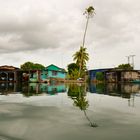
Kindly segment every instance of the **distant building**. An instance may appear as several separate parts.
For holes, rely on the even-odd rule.
[[[58,81],[64,81],[66,78],[66,71],[62,68],[59,67],[52,64],[48,66],[44,69],[42,70],[31,70],[30,72],[30,76],[29,81],[32,82],[43,82]]]
[[[100,79],[97,78],[97,75],[99,75],[99,73],[103,75],[103,81],[106,82],[115,82],[113,83],[120,82],[128,82],[137,81],[135,80],[140,81],[140,71],[138,70],[129,70],[117,69],[113,68],[109,68],[107,69],[101,69],[89,70],[89,78],[91,82],[96,82]]]
[[[138,80],[140,80],[140,71],[136,70],[125,70],[117,69],[113,69],[111,70],[105,71],[104,75],[105,73],[105,81],[110,82],[132,82]]]
[[[22,74],[19,68],[11,66],[3,65],[5,66],[0,66],[0,82],[18,82],[22,81]]]
[[[97,75],[98,73],[102,73],[104,76],[105,77],[104,73],[105,75],[105,71],[107,71],[113,68],[107,68],[105,69],[96,69],[90,70],[88,71],[89,79],[91,82],[95,82],[99,79],[97,79]],[[105,79],[104,78],[104,80],[105,80]]]

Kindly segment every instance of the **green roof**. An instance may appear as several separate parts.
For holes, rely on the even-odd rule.
[[[52,64],[48,66],[44,69],[46,70],[50,70],[57,71],[66,72],[65,69],[59,67],[55,65]]]

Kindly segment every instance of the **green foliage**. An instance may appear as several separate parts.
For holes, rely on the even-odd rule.
[[[40,69],[40,70],[45,68],[46,67],[41,64],[35,63],[34,65],[34,69]]]
[[[80,108],[80,110],[86,110],[88,108],[89,104],[86,98],[86,86],[84,85],[80,86],[72,84],[73,85],[69,85],[68,96],[70,96],[74,101],[74,105]]]
[[[75,69],[74,70],[73,69],[69,75],[68,73],[69,77],[68,75],[69,79],[74,80],[76,80],[80,77],[78,76],[79,70]]]
[[[105,92],[105,84],[103,83],[98,83],[100,84],[96,84],[96,92],[100,94],[104,94]]]
[[[127,70],[133,70],[133,67],[129,64],[121,64],[116,68]]]
[[[70,63],[70,65],[69,63],[67,67],[68,69],[68,74],[72,74],[72,73],[74,70],[78,70],[79,68],[77,64],[75,63]]]
[[[85,14],[88,15],[88,18],[93,16],[95,13],[95,8],[94,10],[93,6],[89,6],[85,11],[84,15]]]
[[[89,104],[85,97],[83,96],[81,96],[77,98],[74,100],[74,105],[78,107],[82,110],[86,110],[88,108]]]
[[[86,68],[86,64],[89,59],[89,55],[86,51],[87,48],[81,46],[79,51],[76,52],[73,56],[73,60],[77,62],[76,63],[80,69],[80,72],[78,76],[81,77],[82,77],[83,73],[85,73]]]
[[[103,81],[104,79],[104,74],[101,72],[97,72],[96,75],[96,79],[100,81]]]
[[[19,67],[23,70],[36,70],[34,69],[39,70],[46,68],[41,64],[30,62],[26,62]]]

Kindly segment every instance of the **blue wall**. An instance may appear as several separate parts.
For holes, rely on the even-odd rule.
[[[91,81],[96,80],[96,73],[99,72],[105,72],[107,70],[112,69],[110,68],[108,69],[99,69],[89,70],[88,74],[89,72],[89,77]]]
[[[48,71],[48,79],[49,77],[56,78],[66,78],[66,73],[65,72],[53,71]],[[56,73],[56,75],[52,74],[55,73]]]
[[[41,73],[41,79],[44,80],[48,78],[61,78],[65,79],[66,77],[66,73],[65,72],[53,71],[47,70],[43,70]],[[55,74],[54,75],[54,73],[55,73]]]

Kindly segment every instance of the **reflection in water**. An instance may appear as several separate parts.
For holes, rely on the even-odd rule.
[[[4,83],[0,83],[0,93],[1,95],[5,95],[17,92],[20,92],[22,87],[21,88],[21,84],[20,83],[16,84],[18,83],[12,83],[14,82],[11,83],[7,82],[9,83],[5,82]]]
[[[109,83],[107,84],[102,83],[98,84],[90,84],[89,88],[89,92],[93,93],[104,94],[114,96],[119,96],[123,98],[129,98],[127,99],[131,98],[131,95],[134,94],[139,93],[140,91],[140,85],[138,84],[133,84],[127,83],[129,84],[123,84]]]
[[[69,87],[68,92],[68,96],[70,96],[74,101],[76,106],[76,101],[77,99],[77,104],[79,99],[81,101],[85,99],[84,97],[86,97],[86,91],[88,91],[91,93],[104,94],[112,96],[116,96],[124,98],[127,98],[129,103],[127,104],[130,106],[134,106],[134,98],[135,96],[139,96],[140,90],[140,84],[131,84],[133,83],[123,84],[109,83],[107,84],[102,83],[98,84],[90,84],[88,87],[84,85],[70,84],[68,87]],[[67,86],[64,84],[57,84],[49,85],[45,83],[9,83],[3,82],[5,83],[0,83],[0,94],[3,95],[18,93],[22,94],[27,97],[40,95],[46,93],[44,94],[51,95],[55,95],[59,93],[65,92],[67,91]],[[84,110],[85,109],[79,108],[82,110]],[[88,108],[88,103],[87,106]],[[78,107],[78,103],[77,105]],[[80,107],[80,104],[79,106]]]
[[[66,92],[66,85],[62,84],[54,85],[50,85],[43,83],[44,84],[36,83],[22,83],[24,84],[20,83],[8,83],[4,82],[6,83],[0,83],[0,94],[4,95],[16,93],[19,92],[17,93],[22,93],[23,95],[27,97],[31,96],[40,95],[43,93],[45,93],[51,95],[58,94],[56,93],[62,92]]]
[[[86,98],[86,85],[79,85],[79,86],[74,84],[70,84],[72,85],[69,85],[68,94],[68,96],[70,96],[72,100],[73,98],[74,104],[74,105],[80,108],[80,110],[81,110],[83,111],[86,118],[89,122],[91,127],[97,127],[97,124],[92,122],[91,121],[86,112],[87,108],[88,108],[89,104]]]
[[[23,86],[22,91],[22,92],[26,97],[35,95],[39,95],[43,93],[51,95],[54,95],[61,92],[62,94],[62,92],[66,92],[66,85],[62,84],[54,85],[50,85],[43,83],[30,83],[28,84]]]
[[[139,140],[140,138],[139,132],[140,124],[139,117],[140,119],[140,102],[139,85],[117,85],[113,84],[105,85],[104,84],[87,86],[85,85],[58,85],[36,84],[32,83],[28,84],[21,84],[20,88],[18,89],[16,84],[11,84],[4,83],[0,85],[0,93],[5,94],[14,93],[18,93],[15,91],[19,91],[17,96],[9,95],[11,96],[0,96],[0,102],[1,100],[0,109],[0,139],[11,139],[40,140],[53,139],[62,140],[68,140],[75,139],[86,140],[84,139],[91,140],[95,139],[100,140],[116,140],[120,139],[135,140]],[[18,95],[24,92],[25,96],[47,94],[54,95],[58,96],[47,96],[28,98]],[[100,123],[100,127],[94,131],[91,129],[97,124],[93,123],[91,116],[95,117],[96,114],[96,121],[98,120]],[[131,102],[135,96],[135,108],[131,108],[126,105],[127,98],[130,100],[130,105],[134,105]],[[92,91],[91,89],[102,94],[107,94],[112,96],[93,94],[85,91]],[[79,110],[76,111],[72,106],[73,103]],[[83,113],[84,121],[79,114]],[[127,97],[126,99],[119,98],[121,97]],[[110,97],[115,95],[120,97]],[[130,96],[123,96],[127,94]],[[68,90],[65,89],[69,86]],[[60,94],[65,91],[64,94]],[[84,124],[86,120],[87,124]],[[58,94],[59,90],[61,92]],[[88,112],[89,110],[90,107],[90,112]]]
[[[0,94],[3,95],[18,93],[19,94],[23,94],[25,97],[36,96],[43,94],[50,95],[56,95],[63,92],[66,93],[67,91],[67,95],[73,100],[73,104],[81,110],[84,114],[91,127],[97,127],[97,124],[91,121],[91,120],[86,112],[89,106],[89,102],[86,97],[88,90],[91,94],[92,93],[104,94],[112,96],[116,96],[128,99],[128,106],[134,107],[134,100],[135,96],[139,96],[140,90],[140,85],[138,84],[118,84],[114,83],[104,84],[103,83],[99,84],[91,84],[88,86],[85,84],[79,84],[81,85],[73,84],[66,85],[64,84],[60,84],[50,85],[43,83],[8,83],[4,82],[6,83],[0,83]],[[68,87],[68,91],[67,89]]]
[[[68,96],[70,96],[74,101],[74,105],[77,106],[86,113],[85,111],[88,106],[89,105],[87,100],[86,99],[86,91],[88,91],[91,93],[106,94],[106,95],[122,97],[123,98],[127,98],[128,100],[128,105],[132,107],[134,107],[134,99],[136,95],[138,96],[140,92],[140,84],[131,84],[133,83],[123,84],[110,83],[106,84],[102,83],[99,84],[90,84],[88,87],[88,89],[86,85],[84,85],[70,84],[68,90]],[[36,96],[43,94],[51,95],[55,95],[59,93],[66,92],[67,90],[67,86],[64,84],[57,84],[49,85],[45,83],[9,83],[3,82],[5,83],[0,83],[0,94],[3,95],[12,94],[16,93],[23,94],[25,97]]]
[[[134,100],[135,94],[136,94],[140,93],[140,84],[131,84],[133,83],[123,84],[109,83],[107,84],[101,83],[99,84],[90,84],[89,88],[89,92],[93,93],[104,94],[112,96],[119,96],[117,97],[127,98],[128,100],[128,106],[134,107]]]

